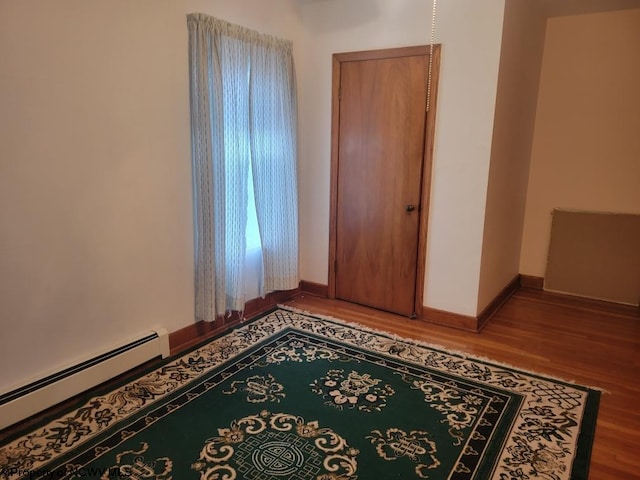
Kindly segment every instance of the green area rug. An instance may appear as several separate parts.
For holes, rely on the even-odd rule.
[[[178,480],[289,479],[299,480],[374,479],[557,479],[586,478],[599,400],[597,391],[450,352],[338,321],[281,308],[215,339],[112,391],[98,393],[73,410],[0,447],[0,478],[106,479],[110,478]]]

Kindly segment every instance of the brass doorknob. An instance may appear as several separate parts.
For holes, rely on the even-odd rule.
[[[407,212],[411,212],[415,210],[415,206],[410,204],[406,206],[406,210]]]

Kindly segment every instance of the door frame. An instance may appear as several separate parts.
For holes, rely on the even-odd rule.
[[[431,45],[417,46],[332,54],[332,100],[331,123],[330,212],[329,239],[328,298],[336,298],[336,272],[338,184],[339,160],[340,93],[341,68],[343,62],[371,60],[422,55],[430,56]],[[431,182],[435,132],[435,125],[439,77],[441,44],[434,44],[431,62],[431,107],[426,113],[421,190],[421,201],[419,211],[418,253],[417,260],[414,310],[418,318],[422,317],[424,287],[425,283],[427,238]]]

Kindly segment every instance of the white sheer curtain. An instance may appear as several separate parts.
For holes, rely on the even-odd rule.
[[[218,316],[232,310],[243,310],[246,297],[245,272],[247,248],[246,235],[249,182],[252,177],[263,262],[257,289],[260,295],[276,290],[292,289],[298,287],[298,231],[296,159],[297,151],[296,128],[297,123],[296,96],[291,42],[258,33],[203,14],[189,14],[188,18],[190,62],[192,151],[194,186],[196,319],[212,321]]]

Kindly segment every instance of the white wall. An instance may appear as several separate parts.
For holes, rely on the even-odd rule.
[[[430,217],[424,304],[430,307],[468,315],[477,314],[477,306],[485,204],[504,8],[504,0],[452,0],[438,3],[436,41],[443,44]],[[314,1],[299,1],[299,12],[306,35],[300,64],[302,145],[300,162],[302,279],[326,284],[328,280],[329,175],[330,166],[331,54],[341,52],[427,44],[430,37],[431,3],[423,0],[336,0]]]
[[[0,2],[0,348],[0,391],[79,359],[159,324],[172,331],[193,322],[193,257],[190,148],[188,101],[187,34],[183,3],[172,0],[47,1],[43,0],[5,1]]]
[[[520,273],[544,278],[551,230],[553,208],[640,214],[640,31],[640,9],[552,18],[548,20],[535,126],[520,265]]]
[[[13,365],[0,373],[0,390],[69,363],[157,324],[174,331],[193,321],[193,256],[186,13],[199,11],[294,41],[299,84],[301,269],[304,280],[327,283],[329,207],[331,54],[339,52],[425,44],[429,41],[430,3],[423,0],[98,0],[28,0],[9,2],[0,2],[0,322],[0,365]],[[432,307],[468,315],[476,314],[485,205],[504,4],[504,0],[450,0],[439,4],[436,42],[443,43],[424,304]]]
[[[537,99],[546,28],[546,18],[535,3],[518,0],[507,0],[506,4],[495,116],[486,208],[478,304],[478,310],[482,311],[519,272],[520,252],[524,219],[527,186],[536,113]]]
[[[300,42],[301,28],[299,20],[296,14],[296,6],[301,0],[185,0],[186,8],[185,13],[204,13],[263,33],[280,37],[293,41],[295,52],[300,55]]]

